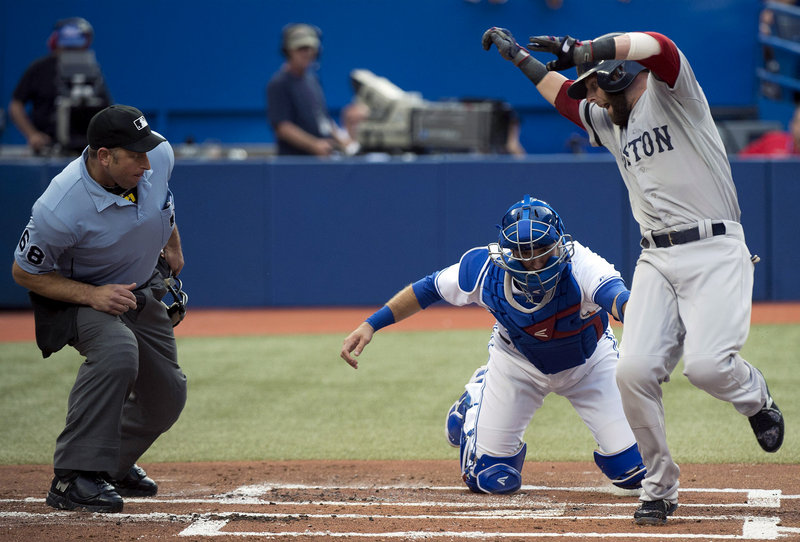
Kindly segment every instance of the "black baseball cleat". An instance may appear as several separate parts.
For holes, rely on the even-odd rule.
[[[767,399],[760,411],[748,418],[752,429],[761,447],[767,452],[774,453],[781,447],[784,436],[784,421],[782,413],[769,394]]]
[[[107,481],[98,474],[90,473],[80,473],[70,481],[66,482],[57,477],[54,478],[46,498],[46,503],[53,508],[64,510],[86,510],[94,512],[115,513],[121,512],[123,508],[123,499]]]
[[[158,488],[157,484],[150,478],[142,468],[134,464],[122,479],[117,480],[113,479],[108,480],[114,487],[119,495],[127,497],[142,497],[153,496],[157,494]]]
[[[634,512],[634,520],[637,525],[664,525],[667,521],[667,517],[671,515],[677,509],[678,505],[677,501],[673,502],[661,499],[653,501],[640,501],[642,505]]]

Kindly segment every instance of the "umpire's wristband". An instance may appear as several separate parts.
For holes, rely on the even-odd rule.
[[[365,320],[375,331],[392,324],[395,323],[395,318],[390,308],[385,305]]]

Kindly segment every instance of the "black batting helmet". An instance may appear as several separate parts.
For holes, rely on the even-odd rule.
[[[618,60],[614,59],[586,63],[576,67],[578,77],[567,90],[568,96],[574,99],[584,99],[587,93],[586,81],[590,76],[597,74],[598,87],[609,93],[617,93],[621,92],[630,85],[638,74],[646,68],[637,62],[629,60]],[[623,34],[618,32],[603,35],[596,39],[618,36]]]

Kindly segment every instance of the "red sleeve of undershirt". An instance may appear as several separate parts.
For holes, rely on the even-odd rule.
[[[680,71],[680,56],[677,47],[672,40],[661,34],[656,32],[644,32],[657,40],[661,47],[661,52],[645,59],[638,60],[636,61],[648,69],[671,87],[674,86]]]
[[[579,110],[580,100],[571,99],[567,94],[567,90],[573,82],[571,79],[564,82],[559,90],[554,103],[555,107],[560,114],[577,125],[582,129],[585,129],[580,119]]]

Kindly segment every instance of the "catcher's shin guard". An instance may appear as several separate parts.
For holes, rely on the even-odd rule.
[[[478,493],[505,494],[516,492],[522,485],[521,471],[523,466],[526,453],[526,444],[524,443],[515,454],[509,456],[497,457],[484,454],[470,465],[463,473],[464,481],[471,491]]]
[[[646,469],[643,464],[636,442],[633,445],[621,451],[611,454],[605,454],[595,450],[594,457],[595,462],[602,472],[611,480],[612,484],[623,489],[637,489],[641,487],[641,482],[646,474]]]
[[[449,410],[446,419],[445,431],[448,442],[452,447],[459,448],[461,444],[462,434],[467,410],[479,402],[481,394],[480,386],[475,386],[484,382],[486,370],[486,366],[482,366],[475,371],[470,380],[465,387],[466,391],[456,400]]]

